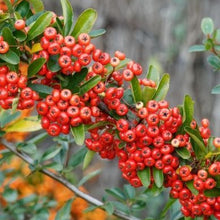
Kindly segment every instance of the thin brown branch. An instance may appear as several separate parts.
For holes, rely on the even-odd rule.
[[[101,207],[105,204],[104,203],[89,195],[81,191],[75,186],[65,179],[65,178],[54,173],[49,170],[45,169],[42,169],[38,171],[46,175],[59,182],[66,187],[71,190],[74,194],[90,203],[91,204],[97,206],[102,209],[104,209]],[[3,145],[17,156],[27,163],[31,165],[35,164],[34,163],[33,159],[27,155],[17,151],[15,147],[3,139],[2,138],[1,142]],[[133,216],[130,216],[123,212],[118,210],[114,210],[113,214],[121,219],[128,220],[140,220],[140,219]]]

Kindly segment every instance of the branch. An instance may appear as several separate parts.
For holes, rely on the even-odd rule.
[[[97,206],[102,209],[104,210],[104,208],[102,207],[104,204],[104,203],[89,195],[81,191],[75,186],[62,177],[46,169],[42,169],[38,171],[46,175],[59,182],[70,190],[76,195],[81,198],[85,200],[91,204]],[[34,163],[33,159],[27,155],[19,152],[16,148],[9,143],[3,139],[1,141],[3,145],[17,156],[21,158],[22,160],[31,165],[35,164]],[[113,215],[125,220],[140,220],[140,219],[133,216],[130,216],[123,212],[118,210],[114,210]]]

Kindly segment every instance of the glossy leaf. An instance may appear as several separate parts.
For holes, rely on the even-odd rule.
[[[18,64],[20,62],[20,58],[19,57],[16,53],[11,50],[8,51],[8,52],[4,54],[0,54],[0,59],[1,59],[7,63],[14,65]]]
[[[37,131],[41,129],[41,123],[40,118],[39,120],[37,116],[29,116],[31,117],[24,118],[17,121],[11,125],[6,128],[5,131],[8,132],[30,132]]]
[[[91,172],[87,175],[85,176],[79,181],[78,186],[79,188],[81,186],[91,179],[100,174],[101,170],[102,169],[97,169],[99,170],[96,170],[92,172]]]
[[[164,219],[168,211],[171,207],[177,200],[178,199],[170,198],[169,197],[168,201],[167,201],[165,206],[160,215],[160,218],[163,219]]]
[[[56,17],[56,25],[58,30],[61,35],[64,35],[63,25],[63,21],[62,23],[61,20],[58,18],[60,17]]]
[[[8,27],[4,27],[2,31],[2,35],[5,41],[8,42],[9,45],[17,45],[17,43],[10,28]],[[11,48],[13,48],[12,46]]]
[[[193,185],[193,181],[194,180],[190,181],[185,182],[185,183],[188,188],[194,195],[198,195],[199,194],[198,190],[195,189]]]
[[[25,21],[27,26],[29,26],[34,22],[43,14],[44,14],[44,11],[41,11],[35,14],[30,17]],[[32,0],[34,1],[36,0]]]
[[[74,139],[76,143],[76,144],[82,146],[84,144],[85,136],[85,129],[84,124],[82,124],[76,127],[71,127],[71,131],[73,135]]]
[[[38,18],[34,24],[33,24],[28,32],[28,36],[27,40],[29,41],[33,39],[43,33],[46,27],[50,25],[52,17],[53,16],[52,12],[46,12],[39,17]]]
[[[97,75],[93,77],[87,81],[81,86],[80,87],[79,93],[81,97],[83,95],[98,84],[101,80],[101,76],[99,75]]]
[[[96,153],[96,152],[89,150],[88,150],[85,156],[83,163],[83,169],[86,169],[91,162]]]
[[[39,58],[33,61],[28,67],[28,77],[31,77],[38,73],[44,64],[45,64],[46,60],[47,59],[40,57],[42,58]]]
[[[109,201],[110,202],[107,202],[102,206],[104,209],[108,214],[108,215],[112,215],[114,211],[114,207],[113,203]]]
[[[95,38],[103,35],[107,32],[106,31],[105,29],[96,29],[98,30],[93,30],[90,32],[89,33],[89,34],[91,38]]]
[[[156,68],[152,65],[151,64],[148,70],[148,72],[146,78],[150,80],[153,80],[156,84],[157,86],[160,80],[160,74]]]
[[[0,113],[0,127],[2,128],[6,126],[4,125],[6,125],[13,121],[17,119],[21,116],[21,112],[19,111],[17,111],[13,113],[12,112],[11,110],[1,110]]]
[[[142,101],[142,93],[140,84],[138,78],[135,76],[134,76],[130,83],[131,85],[131,89],[134,100],[136,102]]]
[[[29,0],[29,1],[33,7],[33,8],[35,12],[36,13],[40,12],[44,10],[44,5],[42,1],[40,0]]]
[[[201,23],[201,27],[202,31],[205,35],[212,34],[214,30],[214,24],[212,19],[208,17],[204,18],[203,18]]]
[[[220,189],[218,188],[213,188],[215,189],[206,190],[204,191],[204,195],[208,197],[216,197],[220,196]]]
[[[107,121],[99,121],[99,122],[86,126],[86,127],[87,130],[91,130],[96,128],[105,127],[106,125],[110,125],[111,123]]]
[[[18,150],[28,154],[35,154],[37,150],[37,148],[35,144],[31,143],[26,143],[28,144],[24,143],[20,143],[22,144],[18,144],[17,148]]]
[[[28,2],[25,0],[24,0],[20,2],[17,6],[15,10],[17,11],[15,12],[18,12],[22,17],[26,17],[26,16],[28,13],[30,9],[30,5],[29,2]]]
[[[18,41],[23,42],[27,37],[27,35],[22,31],[16,30],[18,31],[13,32],[13,33],[15,37]]]
[[[144,168],[146,169],[137,172],[137,174],[143,185],[144,186],[147,188],[149,187],[151,181],[151,177],[150,168],[148,167]]]
[[[62,10],[63,10],[64,22],[64,35],[66,36],[71,34],[72,33],[73,23],[73,10],[71,5],[69,1],[70,0],[61,0]]]
[[[49,136],[47,132],[42,132],[44,133],[41,133],[33,137],[26,142],[28,143],[37,144],[41,142],[46,138]]]
[[[163,186],[164,178],[163,171],[161,170],[159,170],[155,168],[153,168],[153,175],[155,183],[155,185],[159,188]]]
[[[126,195],[129,199],[133,199],[134,198],[136,193],[134,187],[133,188],[130,184],[126,184],[122,186],[124,187],[123,188]]]
[[[211,94],[220,94],[220,84],[216,86],[212,89]]]
[[[79,34],[82,33],[89,33],[91,30],[97,18],[97,13],[94,9],[90,8],[89,8],[82,12],[82,13],[78,18],[74,27],[73,31],[71,35],[75,37],[76,38],[78,38]]]
[[[178,147],[180,148],[175,148],[175,150],[180,157],[184,159],[189,159],[191,156],[190,152],[186,149],[188,148],[182,147]]]
[[[156,89],[148,86],[145,86],[142,91],[142,99],[145,105],[148,101],[152,100],[152,99],[156,92]]]
[[[71,200],[68,200],[64,206],[59,210],[56,216],[55,220],[62,220],[60,219],[65,220],[69,220],[70,218],[70,213],[72,205],[73,199],[69,199]]]
[[[196,155],[196,157],[201,158],[203,158],[207,153],[207,148],[206,148],[202,138],[201,137],[201,136],[198,130],[193,129],[189,127],[185,127],[185,130],[193,140],[194,142],[194,144],[192,144],[193,149]]]
[[[206,51],[206,49],[204,45],[194,45],[190,47],[188,51],[191,52],[201,52]]]
[[[49,149],[42,155],[41,161],[44,161],[49,160],[53,158],[58,154],[59,154],[62,149],[61,147],[55,148],[53,147]]]
[[[41,84],[28,84],[29,87],[33,90],[39,93],[48,94],[48,95],[51,94],[53,89],[51,87]]]
[[[30,51],[32,54],[33,54],[42,50],[44,49],[42,48],[40,43],[35,43],[32,47]]]
[[[105,191],[112,196],[122,201],[125,201],[126,200],[126,196],[122,190],[118,188],[114,188],[110,189],[106,189]]]
[[[83,162],[86,155],[88,151],[88,149],[84,147],[83,148],[74,153],[71,157],[68,164],[71,168],[75,168],[76,167]]]
[[[153,97],[154,100],[158,101],[163,100],[166,96],[169,89],[169,86],[170,78],[169,74],[164,74],[161,80],[160,81],[159,85]]]
[[[48,61],[47,64],[48,69],[52,72],[58,72],[61,68],[58,62],[59,56],[60,55],[53,55],[51,56],[50,56]]]
[[[7,6],[9,12],[12,13],[13,12],[13,8],[10,0],[4,0],[4,1]]]
[[[217,70],[220,69],[220,58],[215,55],[210,55],[207,59],[208,63],[215,69]]]

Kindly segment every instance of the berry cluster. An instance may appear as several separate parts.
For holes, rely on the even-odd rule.
[[[27,87],[27,77],[22,75],[19,76],[16,72],[10,71],[9,70],[7,66],[3,66],[1,67],[0,68],[0,105],[2,108],[7,109],[12,108],[12,104],[16,99],[14,98],[17,98],[16,105],[17,103],[17,109],[21,109],[20,110],[32,108],[34,106],[34,102],[38,100],[39,99],[39,95],[34,91],[31,88]]]

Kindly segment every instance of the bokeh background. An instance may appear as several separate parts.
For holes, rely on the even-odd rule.
[[[154,63],[161,71],[170,73],[171,77],[171,81],[170,90],[167,98],[172,105],[177,105],[182,103],[184,94],[190,94],[195,101],[196,113],[196,119],[209,118],[211,122],[211,129],[214,135],[220,134],[220,96],[215,95],[211,95],[211,90],[216,84],[220,83],[220,73],[214,72],[208,65],[206,61],[208,53],[189,53],[188,48],[192,45],[202,43],[203,36],[200,28],[201,18],[211,16],[217,27],[220,27],[220,0],[208,0],[142,0],[71,0],[75,15],[77,16],[85,9],[89,7],[96,9],[99,15],[95,26],[97,28],[105,28],[108,32],[96,41],[97,46],[106,51],[112,54],[116,50],[122,50],[131,58],[142,64],[146,71],[150,63]],[[100,198],[103,194],[105,187],[110,187],[119,186],[122,182],[121,175],[117,168],[117,163],[102,161],[97,159],[96,163],[94,164],[97,168],[102,167],[104,171],[101,174],[95,181],[87,186],[92,194]],[[62,11],[59,0],[44,0],[47,10],[53,10],[59,15]]]

